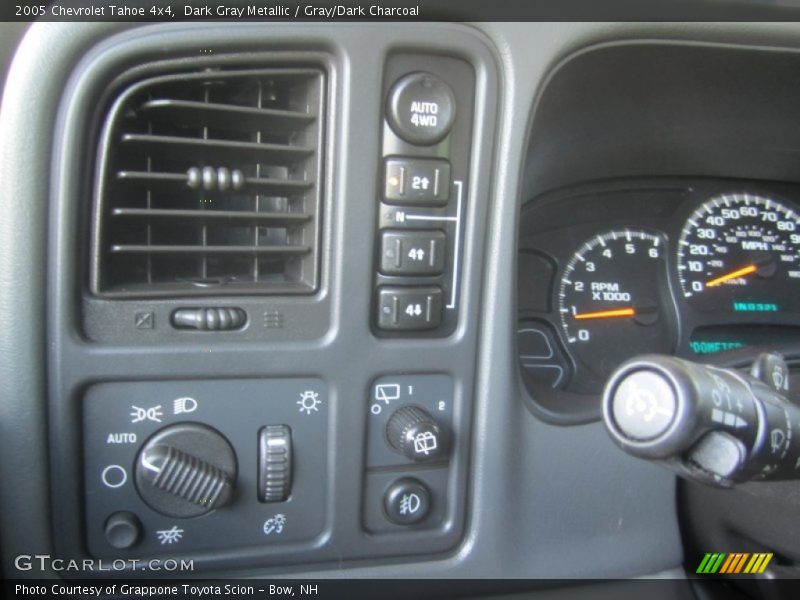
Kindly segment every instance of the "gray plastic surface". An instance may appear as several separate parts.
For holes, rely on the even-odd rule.
[[[331,520],[326,499],[330,492],[326,453],[331,411],[330,400],[324,381],[307,379],[181,381],[101,384],[88,389],[84,403],[84,452],[86,503],[85,518],[87,524],[89,551],[93,556],[111,558],[200,554],[242,547],[250,555],[286,555],[302,545],[312,547],[320,543]],[[200,517],[186,519],[167,516],[153,510],[136,491],[133,470],[140,450],[149,438],[168,426],[187,422],[210,425],[228,441],[235,451],[238,467],[232,503]],[[296,471],[289,500],[281,503],[260,503],[257,497],[257,439],[259,430],[266,425],[287,425],[291,428]],[[144,534],[141,543],[125,552],[110,547],[103,533],[103,524],[108,515],[120,509],[136,514],[143,523]],[[286,522],[279,529],[266,533],[267,522],[279,516]],[[110,467],[128,475],[107,483],[105,474]],[[173,541],[162,536],[174,527],[181,531],[180,538]],[[211,462],[212,456],[197,456]]]
[[[273,28],[251,23],[238,26],[236,37],[225,26],[192,24],[160,25],[118,35],[97,45],[76,67],[60,110],[52,201],[50,336],[50,417],[59,426],[50,428],[52,468],[64,475],[52,480],[58,552],[81,557],[81,524],[73,516],[81,511],[82,493],[74,484],[81,468],[76,407],[85,388],[103,380],[180,380],[311,377],[324,381],[330,393],[333,429],[328,438],[306,439],[303,443],[326,460],[327,479],[331,484],[322,510],[332,517],[318,543],[288,547],[279,553],[251,552],[245,535],[240,545],[214,554],[206,543],[196,565],[220,568],[297,564],[440,553],[452,550],[463,536],[472,396],[484,230],[477,226],[464,238],[462,276],[459,285],[457,331],[442,341],[408,339],[403,342],[377,339],[370,330],[371,302],[368,283],[373,267],[374,229],[366,224],[377,222],[381,119],[367,120],[364,115],[379,115],[383,94],[379,84],[373,89],[359,85],[350,69],[377,83],[400,49],[382,26],[372,26],[356,35],[328,40],[321,25],[309,26],[302,37],[292,27]],[[321,290],[314,296],[297,301],[279,339],[265,331],[259,335],[209,334],[168,339],[147,345],[134,335],[113,337],[115,345],[81,337],[82,310],[75,298],[84,290],[81,239],[75,236],[86,208],[85,161],[71,148],[90,146],[97,117],[89,107],[102,106],[109,81],[128,64],[145,64],[143,72],[152,71],[152,62],[198,53],[198,39],[216,48],[215,56],[203,60],[209,64],[276,63],[284,51],[288,60],[319,60],[320,53],[328,56],[330,126],[323,234]],[[365,536],[361,516],[373,508],[363,504],[364,499],[381,504],[381,499],[363,493],[367,394],[370,381],[386,372],[426,372],[434,365],[455,383],[453,428],[456,432],[446,479],[447,493],[439,494],[441,504],[434,512],[448,515],[437,528],[407,528],[395,535]],[[495,113],[496,79],[492,54],[478,38],[456,28],[446,42],[431,43],[423,31],[410,32],[403,40],[423,52],[451,54],[468,62],[483,85],[466,87],[475,108],[468,140],[472,157],[465,172],[464,224],[485,222],[490,175],[488,158],[493,141],[485,125]],[[407,70],[424,67],[426,54],[402,55]],[[348,133],[350,119],[356,119],[362,143],[354,145]],[[370,41],[372,53],[360,52],[360,44]],[[141,310],[137,303],[127,310]]]
[[[488,72],[478,72],[478,82],[500,93],[499,120],[484,123],[480,135],[495,134],[498,147],[475,147],[482,160],[492,158],[492,181],[473,173],[464,292],[463,316],[454,338],[425,342],[425,353],[411,340],[377,341],[366,333],[371,269],[353,268],[369,252],[368,233],[374,225],[374,188],[360,174],[377,172],[379,91],[368,83],[381,66],[380,47],[426,45],[448,50],[459,40],[474,40],[475,30],[451,25],[258,24],[223,28],[220,38],[249,31],[260,40],[282,38],[301,45],[311,41],[339,52],[348,46],[342,78],[352,86],[340,95],[340,131],[359,131],[339,138],[341,176],[334,187],[348,203],[326,218],[335,235],[326,237],[326,249],[338,259],[330,268],[333,328],[328,336],[304,347],[288,344],[268,353],[250,347],[234,353],[238,372],[260,378],[267,372],[307,375],[305,365],[322,365],[336,377],[331,393],[350,411],[346,425],[337,418],[334,445],[340,464],[360,465],[362,449],[351,444],[352,434],[365,431],[364,405],[372,376],[402,369],[468,372],[478,377],[475,388],[457,378],[456,393],[475,402],[468,492],[458,500],[470,506],[464,541],[446,556],[341,564],[332,552],[330,562],[302,568],[305,576],[342,577],[606,577],[651,573],[679,565],[682,555],[675,514],[674,477],[659,468],[625,456],[611,442],[599,424],[570,428],[553,427],[536,420],[520,403],[514,339],[515,238],[520,186],[531,106],[549,69],[571,52],[591,44],[620,39],[673,39],[798,47],[800,27],[792,24],[484,24],[475,26],[487,35],[484,42],[496,56],[502,76],[496,81]],[[51,144],[58,101],[69,73],[85,49],[107,35],[130,26],[44,24],[33,27],[13,68],[0,119],[0,208],[0,318],[5,330],[0,339],[0,451],[2,551],[7,573],[14,573],[13,557],[21,553],[48,552],[54,534],[68,537],[70,524],[52,523],[45,442],[45,403],[44,260]],[[201,373],[207,346],[200,342],[185,350],[138,351],[128,356],[143,378],[159,374],[166,355],[177,378]],[[105,358],[90,346],[56,367],[91,366],[108,379],[129,374],[117,347]],[[336,530],[359,530],[359,513],[347,506],[343,491],[331,498],[331,509],[337,511]],[[338,491],[359,485],[356,467],[336,473]],[[52,342],[80,349],[84,343],[65,334]],[[416,545],[395,537],[392,548],[414,552]],[[250,570],[251,575],[291,573],[287,568]],[[52,389],[62,389],[66,381],[50,378]],[[69,289],[60,291],[59,301],[71,298]],[[142,28],[154,35],[167,27]],[[480,341],[476,360],[469,348]],[[483,268],[476,270],[478,255],[484,258]],[[70,273],[55,272],[57,282]],[[191,27],[213,29],[210,23]]]

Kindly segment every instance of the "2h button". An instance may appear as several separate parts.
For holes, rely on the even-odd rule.
[[[448,202],[450,194],[450,187],[451,169],[449,161],[441,159],[405,158],[390,158],[385,161],[384,199],[387,203],[405,205],[422,205],[441,206]]]

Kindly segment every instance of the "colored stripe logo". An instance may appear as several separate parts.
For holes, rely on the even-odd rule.
[[[773,556],[773,553],[706,553],[696,571],[699,574],[759,574],[764,573]]]

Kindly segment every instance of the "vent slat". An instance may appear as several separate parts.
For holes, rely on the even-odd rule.
[[[234,105],[171,99],[154,99],[144,103],[139,110],[146,118],[174,123],[189,127],[202,127],[207,126],[246,132],[257,130],[267,130],[272,133],[290,133],[304,130],[306,126],[315,120],[315,115],[296,111],[246,107]]]
[[[211,221],[232,220],[246,224],[257,224],[263,227],[292,227],[312,220],[312,215],[307,213],[287,213],[217,210],[144,209],[128,208],[114,208],[112,213],[115,217],[126,218],[124,217],[154,219],[191,219]]]
[[[299,255],[307,254],[312,249],[308,246],[230,246],[174,245],[112,245],[111,252],[117,254],[148,254],[181,255]]]
[[[303,192],[315,186],[313,181],[300,181],[269,178],[245,177],[242,191],[250,191],[264,194],[289,195]],[[188,182],[188,174],[138,171],[121,171],[116,174],[118,180],[145,187],[164,186],[185,186]]]
[[[309,67],[243,69],[230,60],[211,70],[203,63],[193,70],[187,60],[175,65],[176,72],[163,72],[145,79],[135,79],[134,71],[118,81],[134,81],[119,92],[106,116],[99,147],[90,287],[93,293],[110,298],[134,298],[245,294],[309,294],[317,290],[319,275],[319,247],[325,119],[325,72]]]
[[[314,148],[265,143],[245,142],[230,140],[193,138],[174,136],[143,134],[129,134],[123,134],[121,139],[124,144],[141,146],[156,152],[167,153],[167,156],[179,152],[182,158],[202,160],[210,156],[222,161],[233,160],[267,161],[281,165],[290,165],[309,156],[314,153]]]

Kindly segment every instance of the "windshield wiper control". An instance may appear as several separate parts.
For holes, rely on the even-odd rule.
[[[749,373],[699,364],[673,357],[658,355],[645,355],[626,362],[615,371],[605,387],[603,398],[603,415],[606,427],[614,440],[623,450],[637,457],[661,462],[687,478],[723,486],[746,481],[800,479],[800,408],[787,399],[789,388],[789,369],[781,355],[773,353],[765,353],[758,356]]]

